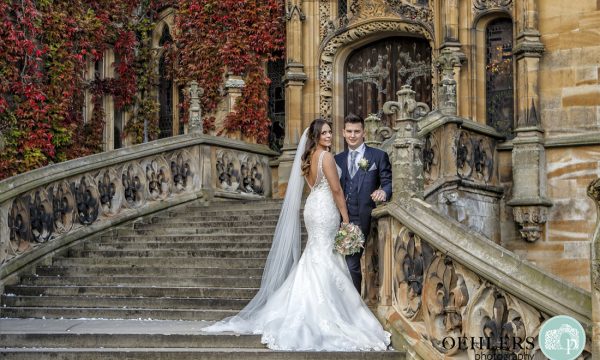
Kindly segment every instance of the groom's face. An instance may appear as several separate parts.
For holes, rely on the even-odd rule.
[[[346,123],[344,126],[344,137],[350,149],[353,150],[359,147],[364,141],[364,131],[363,127],[361,123]]]

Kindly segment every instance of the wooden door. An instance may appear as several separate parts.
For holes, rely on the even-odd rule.
[[[396,92],[405,84],[409,84],[416,93],[416,101],[427,103],[431,108],[432,84],[431,59],[431,50],[427,41],[423,39],[411,37],[391,37],[367,45],[354,51],[348,59],[345,69],[345,114],[354,113],[365,118],[372,113],[377,114],[385,125],[390,126],[390,116],[383,115],[383,104],[388,101],[397,101]]]

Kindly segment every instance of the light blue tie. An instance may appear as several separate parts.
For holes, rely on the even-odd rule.
[[[352,179],[355,175],[357,171],[356,158],[358,154],[358,151],[354,151],[354,150],[350,152],[351,157],[350,160],[350,175]]]

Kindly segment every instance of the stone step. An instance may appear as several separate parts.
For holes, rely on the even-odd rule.
[[[194,286],[250,288],[255,288],[260,286],[261,276],[251,277],[246,276],[234,277],[215,276],[205,277],[145,276],[44,276],[28,275],[21,278],[22,285],[40,285],[53,286],[64,285],[76,286],[89,285],[98,286],[102,285],[141,286],[185,286],[190,287]]]
[[[191,348],[187,349],[177,348],[104,348],[95,349],[79,348],[5,348],[0,350],[0,356],[7,356],[11,359],[20,360],[38,360],[44,358],[67,360],[95,360],[99,359],[108,360],[121,360],[125,358],[129,360],[151,360],[155,359],[170,360],[237,360],[241,359],[248,360],[368,360],[382,360],[389,359],[402,360],[406,358],[404,353],[394,351],[378,352],[317,352],[313,351],[307,352],[273,351],[267,349],[223,348]]]
[[[217,220],[209,217],[201,220],[194,220],[175,218],[154,218],[149,222],[138,222],[134,224],[134,228],[142,228],[154,225],[161,225],[171,227],[227,227],[238,226],[236,227],[245,226],[276,226],[278,221],[278,217],[270,217],[267,219],[262,218],[250,219],[233,219],[230,217],[225,218],[222,220]]]
[[[0,334],[0,343],[8,344],[12,347],[74,348],[125,348],[135,346],[144,346],[148,348],[166,347],[173,348],[253,348],[264,349],[259,335],[251,335],[195,334],[109,334],[51,333],[34,332],[27,335],[19,334]]]
[[[221,236],[227,236],[233,234],[247,234],[245,235],[256,234],[273,234],[275,230],[274,226],[235,227],[203,227],[183,228],[159,226],[159,224],[152,224],[150,228],[134,229],[119,229],[115,235],[119,236],[136,235],[149,235],[153,236],[160,235],[184,235],[207,234],[218,234]]]
[[[111,242],[87,242],[74,247],[79,250],[126,250],[130,251],[135,250],[160,249],[187,250],[227,250],[270,249],[271,245],[268,241],[257,242],[253,241],[229,242],[206,242],[202,243],[194,242],[176,242],[176,243],[152,241],[140,242],[127,242],[121,243],[116,240]]]
[[[0,298],[1,304],[10,307],[55,307],[78,308],[87,308],[91,307],[100,308],[118,308],[122,309],[133,308],[172,309],[194,309],[198,310],[202,309],[221,310],[240,310],[248,303],[248,299],[199,298],[154,297],[117,297],[95,296],[42,296],[2,295]]]
[[[168,210],[156,216],[173,217],[184,217],[188,216],[195,217],[213,217],[226,216],[231,215],[233,211],[238,216],[250,215],[255,216],[263,215],[270,216],[278,216],[281,211],[281,206],[263,207],[256,207],[256,208],[245,206],[232,205],[220,208],[196,208],[186,209],[185,211],[177,210]],[[235,210],[231,211],[233,207]]]
[[[66,257],[58,257],[53,259],[53,265],[58,266],[116,265],[139,266],[154,266],[194,268],[217,267],[242,268],[253,268],[264,267],[266,258],[224,258],[206,257],[202,258],[174,257],[167,258],[155,257],[124,257],[102,258]]]
[[[85,250],[69,249],[69,256],[78,257],[89,257],[93,258],[110,257],[153,257],[164,258],[177,257],[200,258],[209,257],[238,258],[266,258],[269,252],[269,248],[257,249],[245,249],[225,249],[215,250],[199,249],[193,250],[157,249],[135,250]]]
[[[68,319],[26,319],[4,318],[0,324],[0,357],[31,359],[49,358],[58,359],[104,359],[108,353],[111,359],[130,359],[132,354],[139,352],[147,355],[142,359],[206,359],[255,359],[269,358],[278,359],[327,359],[403,359],[403,353],[391,350],[384,352],[295,352],[291,351],[281,352],[268,350],[260,342],[260,335],[240,335],[233,333],[206,333],[201,330],[211,323],[206,321],[136,320]]]
[[[30,296],[117,296],[162,297],[168,295],[174,297],[201,297],[222,298],[251,299],[257,292],[259,288],[209,287],[164,287],[154,286],[150,287],[132,286],[125,287],[121,286],[77,286],[73,285],[63,286],[16,285],[7,285],[5,288],[5,294],[10,294]]]
[[[192,242],[199,243],[203,242],[210,243],[218,242],[223,243],[260,242],[272,242],[273,234],[254,234],[250,235],[244,234],[221,234],[217,235],[211,234],[199,234],[177,235],[140,235],[132,231],[132,234],[110,235],[104,235],[99,239],[92,241],[86,241],[86,243],[112,243],[110,244],[126,242],[160,242],[164,243],[187,242]]]
[[[0,344],[10,344],[11,347],[18,348],[126,348],[137,346],[143,346],[147,348],[157,348],[161,347],[178,348],[249,348],[265,349],[260,340],[260,335],[190,334],[151,334],[93,333],[46,333],[37,331],[24,334],[0,334]],[[114,321],[119,323],[124,321]]]
[[[104,266],[92,265],[90,266],[38,266],[35,273],[39,276],[57,276],[55,275],[68,276],[97,275],[142,275],[165,276],[175,274],[179,276],[240,276],[244,275],[249,276],[262,276],[263,268],[233,268],[213,267],[199,268],[177,267],[165,267],[133,266],[128,265],[118,266]]]
[[[221,310],[199,309],[168,309],[134,308],[121,309],[113,308],[76,308],[54,307],[11,307],[7,306],[0,308],[0,317],[5,318],[21,318],[58,319],[62,318],[67,319],[145,319],[178,320],[196,321],[205,320],[219,320],[229,316],[232,316],[239,312],[238,310]]]

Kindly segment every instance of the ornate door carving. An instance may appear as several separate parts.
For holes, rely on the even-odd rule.
[[[401,89],[402,85],[409,84],[416,93],[416,101],[427,103],[431,108],[432,86],[431,61],[431,50],[427,40],[413,37],[391,37],[367,45],[353,52],[348,59],[345,70],[345,114],[352,112],[365,118],[368,114],[375,113],[380,117],[385,125],[390,125],[390,115],[384,115],[382,110],[385,101],[396,101],[396,92]]]

